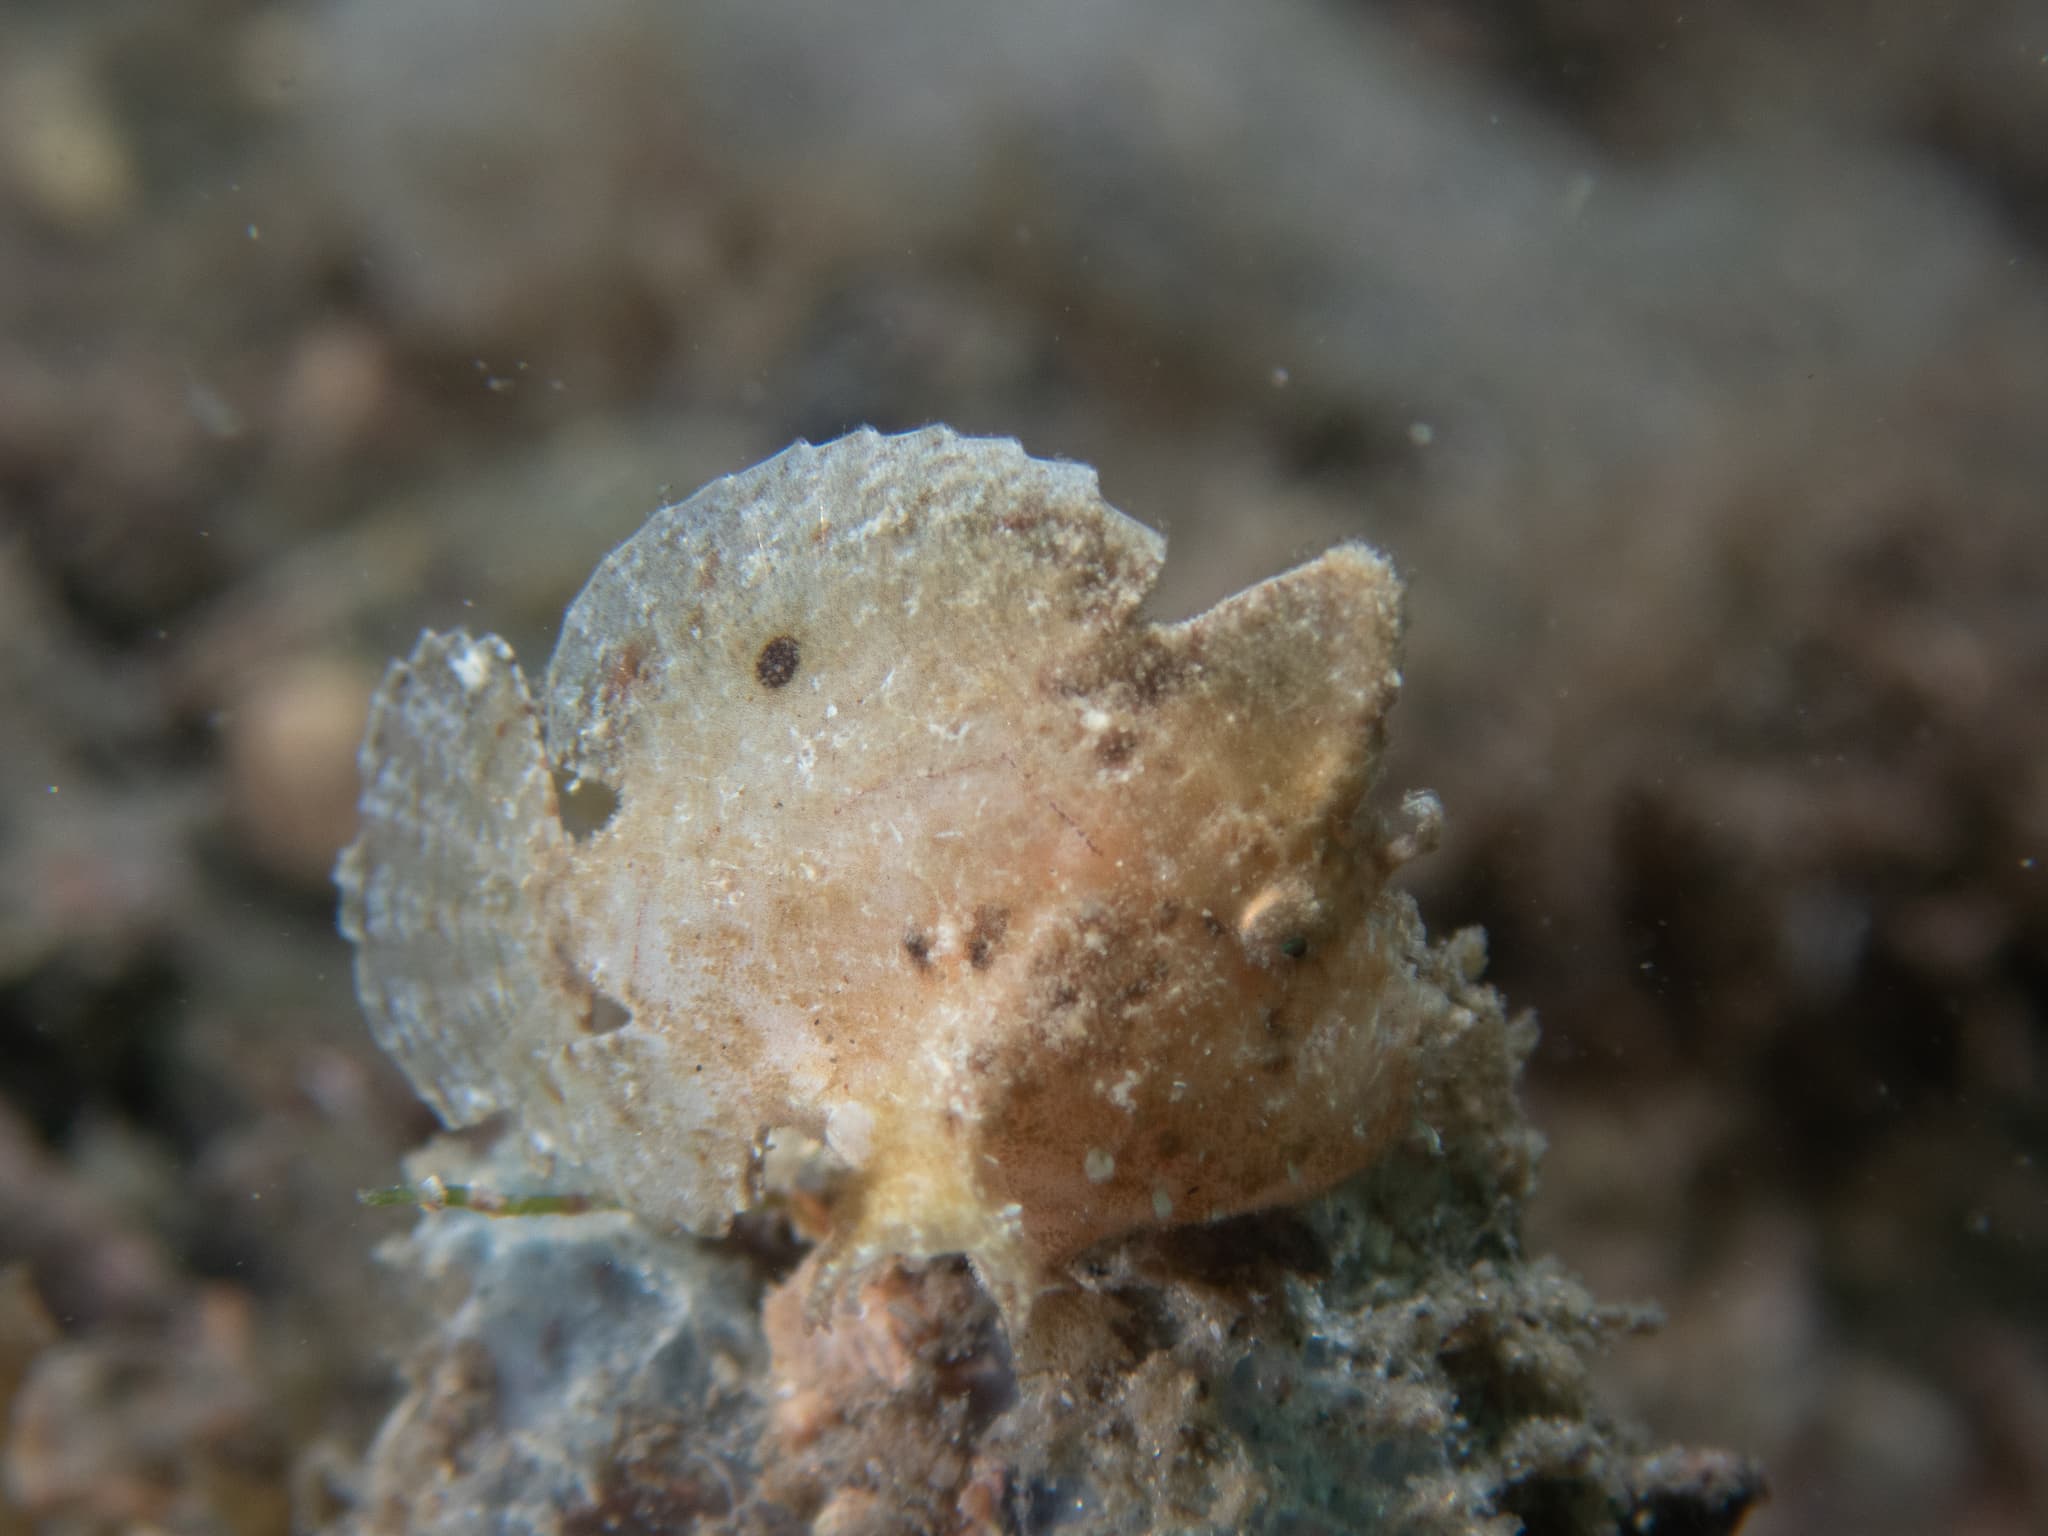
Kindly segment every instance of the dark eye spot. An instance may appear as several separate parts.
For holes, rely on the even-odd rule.
[[[785,686],[795,677],[800,665],[801,653],[798,641],[790,635],[779,635],[767,642],[758,655],[755,666],[757,678],[766,688],[779,689]]]
[[[1305,957],[1308,951],[1308,941],[1305,935],[1296,933],[1287,935],[1279,946],[1281,953],[1289,959],[1299,960]]]

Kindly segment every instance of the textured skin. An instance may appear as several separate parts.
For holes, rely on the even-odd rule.
[[[545,1038],[569,1004],[531,888],[536,872],[554,865],[564,842],[550,769],[538,743],[531,697],[507,645],[491,636],[479,641],[459,634],[423,637],[409,662],[393,665],[376,697],[362,754],[361,835],[340,860],[341,930],[359,947],[358,990],[379,1042],[405,1069],[421,1094],[449,1126],[467,1126],[522,1102],[537,1081],[526,1042]]]
[[[1407,1124],[1410,1041],[1443,996],[1414,972],[1424,941],[1407,903],[1381,889],[1392,846],[1362,809],[1398,680],[1399,584],[1380,556],[1349,545],[1170,627],[1135,620],[1163,556],[1162,540],[1101,502],[1091,470],[1027,458],[1015,444],[928,431],[797,447],[661,512],[604,563],[568,613],[545,691],[545,749],[517,669],[501,641],[429,636],[380,692],[364,754],[364,833],[340,871],[363,999],[379,1037],[451,1124],[507,1109],[529,1136],[647,1216],[709,1231],[756,1198],[759,1146],[771,1128],[819,1137],[851,1171],[833,1235],[841,1260],[966,1251],[1007,1296],[1027,1295],[1056,1265],[1107,1235],[1299,1198],[1352,1173]],[[607,785],[617,812],[583,839],[561,830],[551,772]]]

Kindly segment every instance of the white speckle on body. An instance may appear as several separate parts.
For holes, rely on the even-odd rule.
[[[473,643],[454,651],[449,658],[449,664],[464,692],[472,695],[482,688],[488,675],[488,660],[481,647]]]

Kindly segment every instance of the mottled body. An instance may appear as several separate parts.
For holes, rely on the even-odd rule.
[[[385,681],[364,747],[364,831],[339,872],[365,1007],[380,1039],[451,1125],[506,1112],[532,1142],[647,1217],[707,1232],[759,1198],[760,1149],[771,1130],[815,1137],[846,1171],[832,1242],[842,1262],[965,1251],[1006,1297],[1024,1298],[1089,1243],[1140,1227],[1203,1219],[1306,1196],[1357,1170],[1407,1124],[1412,1042],[1445,998],[1415,970],[1425,944],[1411,905],[1383,885],[1403,847],[1365,807],[1398,677],[1399,584],[1380,556],[1351,544],[1170,626],[1137,617],[1164,554],[1160,538],[1102,503],[1091,470],[934,429],[794,448],[664,511],[604,562],[569,612],[539,707],[502,641],[432,634]],[[602,784],[617,806],[594,832],[565,830],[557,783]]]

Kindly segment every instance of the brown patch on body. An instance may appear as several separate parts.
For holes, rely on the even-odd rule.
[[[1145,642],[1132,647],[1129,657],[1129,670],[1125,680],[1136,702],[1145,706],[1154,706],[1178,688],[1191,670],[1191,660],[1177,650],[1148,636]]]
[[[1049,513],[1042,497],[1030,497],[1004,511],[998,520],[998,526],[1005,532],[1016,534],[1027,534],[1036,532],[1048,521]]]
[[[1181,689],[1201,667],[1192,645],[1155,632],[1141,631],[1074,664],[1056,668],[1041,676],[1040,688],[1069,699],[1087,699],[1114,713],[1152,709]]]
[[[603,696],[606,706],[617,706],[647,674],[648,647],[644,638],[635,636],[621,645],[604,672]]]

